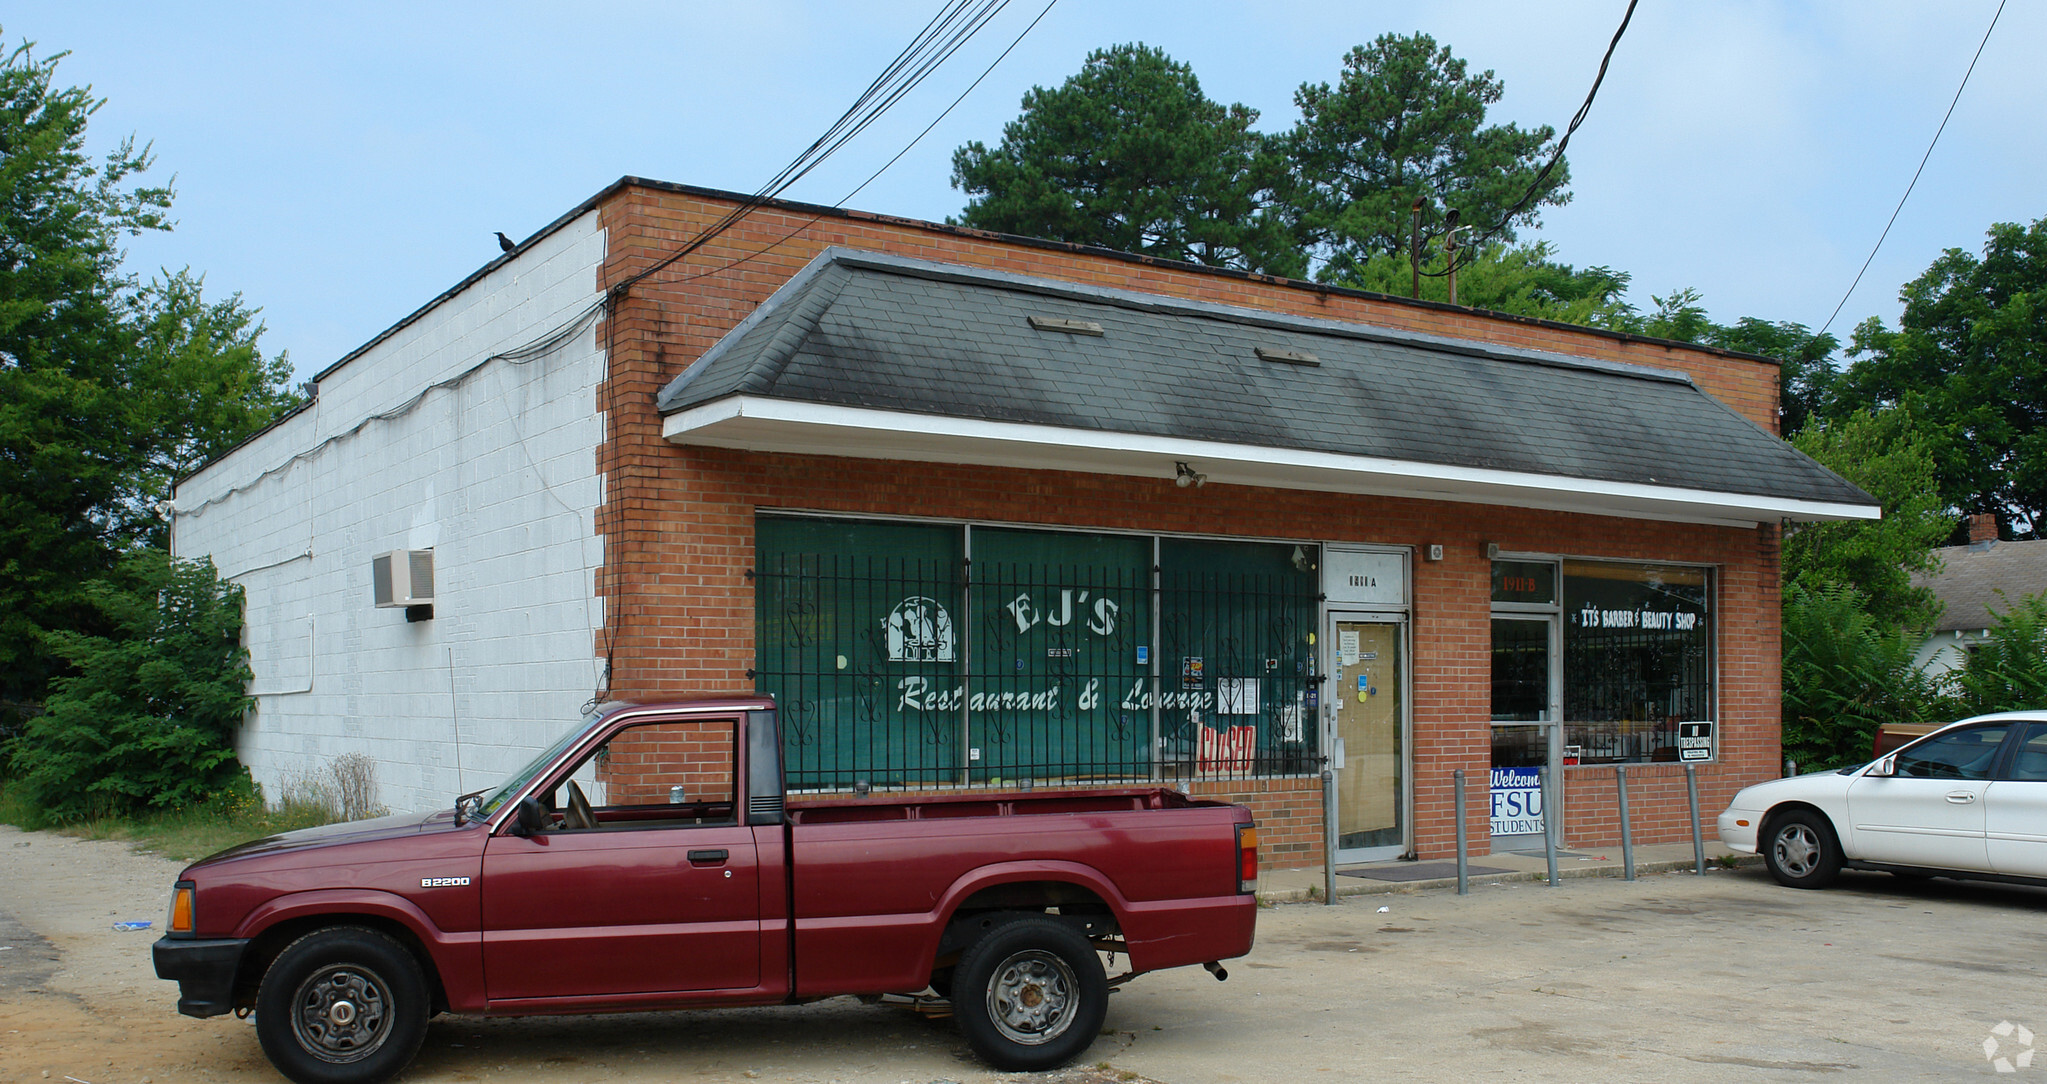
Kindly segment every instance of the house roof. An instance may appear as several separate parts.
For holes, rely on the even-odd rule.
[[[1941,548],[1936,552],[1944,564],[1939,574],[1914,576],[1914,584],[1929,587],[1946,608],[1934,631],[1979,630],[1991,626],[1991,611],[2002,612],[2024,597],[2047,593],[2047,540],[1999,541]]]
[[[833,248],[821,255],[665,388],[657,399],[671,441],[717,446],[1173,476],[1179,459],[1214,481],[1455,499],[1706,522],[1875,517],[1875,500],[1699,389],[1683,373]]]

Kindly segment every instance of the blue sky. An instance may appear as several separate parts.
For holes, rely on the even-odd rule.
[[[361,4],[343,8],[283,4],[26,2],[9,5],[0,32],[45,54],[69,49],[59,77],[109,99],[92,123],[99,150],[128,134],[154,144],[158,176],[177,176],[176,232],[129,243],[135,270],[189,266],[206,274],[211,297],[238,291],[264,312],[267,351],[287,350],[302,376],[322,368],[498,254],[492,230],[522,238],[624,174],[751,192],[822,132],[939,7],[938,1],[860,3]],[[1574,200],[1524,237],[1549,239],[1565,262],[1631,271],[1635,303],[1690,285],[1720,321],[1750,316],[1820,325],[1841,298],[1902,193],[1996,8],[1996,0],[1700,3],[1643,0],[1590,116],[1569,147]],[[1507,85],[1491,119],[1563,127],[1584,96],[1625,2],[1259,3],[1064,0],[968,100],[849,206],[935,221],[959,210],[964,196],[949,186],[950,152],[968,139],[996,140],[1028,87],[1062,82],[1094,47],[1143,40],[1192,65],[1210,98],[1256,107],[1267,131],[1291,126],[1297,85],[1335,79],[1345,50],[1385,32],[1426,32]],[[1989,224],[2047,216],[2047,128],[2038,118],[2047,94],[2047,6],[2021,1],[2006,9],[1948,129],[1883,250],[1833,327],[1841,335],[1870,314],[1896,321],[1898,289],[1947,247],[1977,250]],[[1017,0],[943,70],[787,195],[835,203],[926,126],[1043,7],[1042,0]]]

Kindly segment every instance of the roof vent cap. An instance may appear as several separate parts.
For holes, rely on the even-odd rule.
[[[1308,366],[1320,366],[1318,355],[1306,351],[1259,346],[1255,349],[1255,353],[1261,360]]]
[[[1074,319],[1037,316],[1031,316],[1027,319],[1033,328],[1042,331],[1052,331],[1078,335],[1103,336],[1105,331],[1099,322]]]

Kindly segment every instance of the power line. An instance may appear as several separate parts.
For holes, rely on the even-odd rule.
[[[1913,190],[1943,132],[2004,9],[2005,0],[2001,1],[1946,112],[1913,176],[1871,252],[1843,297],[1817,334],[1824,334],[1838,316],[1866,273]]]
[[[1513,218],[1528,206],[1542,191],[1545,183],[1561,161],[1571,137],[1587,117],[1608,70],[1613,55],[1632,19],[1638,0],[1629,0],[1627,8],[1603,55],[1594,80],[1583,103],[1568,124],[1550,159],[1532,181],[1523,196],[1485,233],[1462,247],[1476,254],[1485,243],[1506,229]],[[1451,268],[1441,272],[1423,272],[1427,277],[1442,277],[1457,268]],[[1467,266],[1477,258],[1474,254],[1461,266]]]
[[[1056,5],[1057,0],[1049,0],[1041,11],[957,98],[915,137],[883,165],[831,206],[841,207],[878,178],[911,150],[972,93]],[[717,274],[755,259],[777,248],[824,217],[820,214],[810,217],[772,242],[745,255],[679,280],[686,283]]]
[[[667,257],[630,276],[612,288],[613,296],[623,296],[632,286],[689,255],[801,179],[908,94],[1007,6],[1010,0],[950,0],[829,129],[758,190]]]

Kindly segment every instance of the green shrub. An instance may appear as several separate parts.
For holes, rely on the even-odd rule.
[[[178,561],[159,550],[141,550],[123,559],[116,577],[89,583],[83,591],[116,633],[102,637],[69,632],[47,632],[46,645],[72,666],[73,674],[55,681],[43,713],[28,720],[9,746],[10,789],[47,821],[61,823],[253,800],[254,789],[234,750],[234,737],[251,702],[245,691],[251,674],[241,640],[242,589],[219,578],[210,561]]]
[[[1963,666],[1953,675],[1960,709],[1966,715],[2010,710],[2047,708],[2047,595],[2026,597],[1999,613],[1993,610],[1993,623],[1987,640],[1969,652]]]
[[[1888,627],[1867,612],[1865,597],[1850,587],[1832,585],[1810,590],[1796,583],[1785,586],[1783,610],[1783,691],[1782,728],[1784,755],[1805,770],[1820,770],[1866,761],[1878,724],[1952,719],[1955,707],[1938,682],[1912,667],[1917,638],[1904,629]]]

